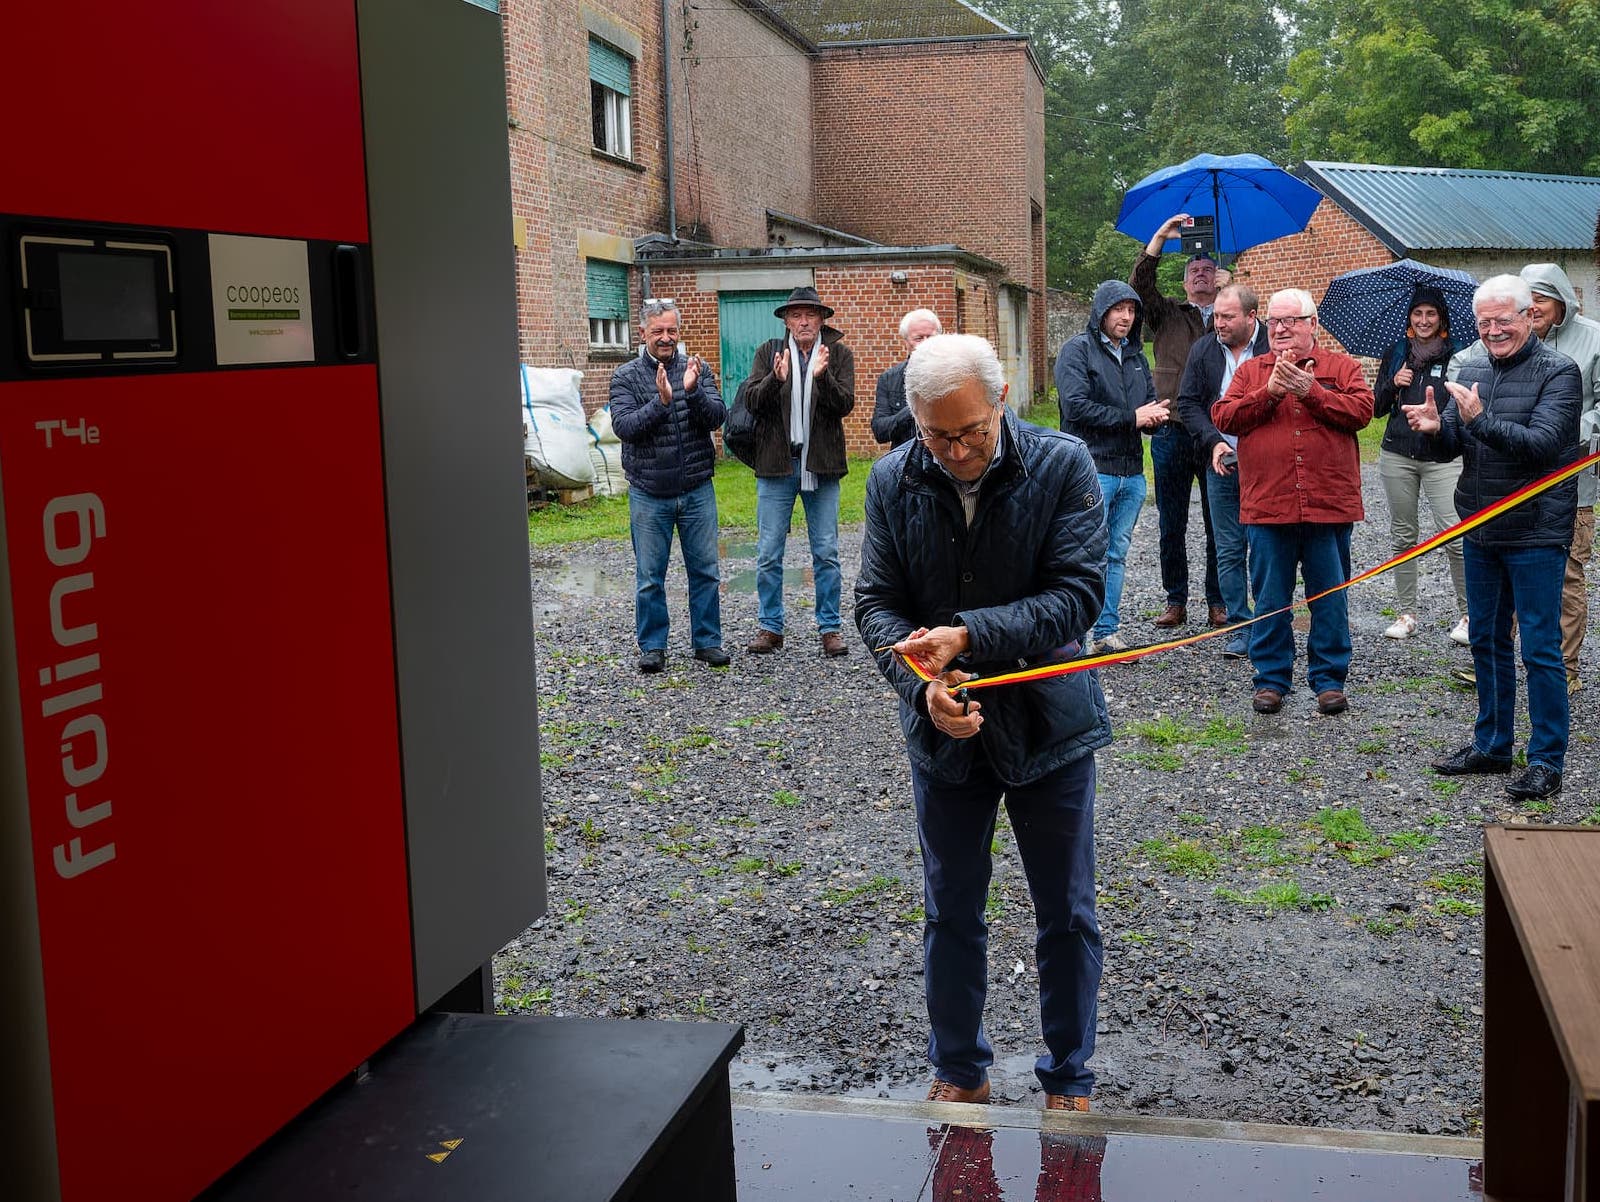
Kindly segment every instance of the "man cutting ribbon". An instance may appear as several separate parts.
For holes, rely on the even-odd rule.
[[[1094,1049],[1102,950],[1095,910],[1093,823],[1096,749],[1111,742],[1111,727],[1096,671],[1087,671],[995,690],[981,701],[961,699],[960,684],[972,673],[1054,662],[1074,653],[1103,605],[1107,530],[1094,462],[1078,437],[1017,422],[1005,408],[1002,370],[991,345],[981,338],[960,334],[931,336],[913,351],[904,378],[917,436],[877,462],[868,481],[862,561],[855,592],[856,625],[900,699],[924,868],[926,993],[933,1100],[986,1103],[994,1052],[982,1026],[987,975],[985,911],[998,804],[1005,799],[1035,908],[1044,1054],[1035,1064],[1048,1108],[1087,1110],[1095,1076],[1086,1064]],[[899,657],[908,655],[936,677],[926,681]]]

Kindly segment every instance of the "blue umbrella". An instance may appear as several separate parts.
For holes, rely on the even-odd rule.
[[[1158,170],[1136,183],[1125,196],[1114,228],[1145,244],[1167,220],[1178,213],[1216,217],[1217,251],[1230,254],[1304,230],[1322,196],[1315,188],[1254,153],[1225,156],[1202,154],[1177,165]],[[1164,249],[1177,250],[1180,242],[1170,239]]]
[[[1417,283],[1439,288],[1446,298],[1452,347],[1461,348],[1477,338],[1471,298],[1479,282],[1466,271],[1435,267],[1406,258],[1390,264],[1351,271],[1332,279],[1319,306],[1319,323],[1352,354],[1381,358],[1407,330],[1412,292]]]

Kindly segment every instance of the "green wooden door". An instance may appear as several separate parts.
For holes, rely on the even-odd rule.
[[[724,291],[719,293],[720,346],[722,371],[720,381],[725,402],[731,404],[739,386],[749,373],[755,352],[764,341],[784,334],[784,324],[773,313],[774,308],[784,302],[790,294],[788,290],[773,291]]]

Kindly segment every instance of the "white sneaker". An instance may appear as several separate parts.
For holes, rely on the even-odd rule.
[[[1115,631],[1096,641],[1094,645],[1094,654],[1099,655],[1124,652],[1130,649],[1129,644],[1124,640]]]
[[[1450,638],[1456,643],[1463,646],[1470,646],[1470,641],[1468,623],[1468,618],[1463,616],[1450,632]]]
[[[1397,640],[1406,638],[1415,633],[1417,626],[1417,619],[1412,614],[1401,614],[1392,625],[1384,631],[1384,637]]]

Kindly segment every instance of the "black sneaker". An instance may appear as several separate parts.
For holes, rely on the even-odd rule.
[[[1515,799],[1534,800],[1548,798],[1562,789],[1562,773],[1547,764],[1537,763],[1529,767],[1523,775],[1505,786],[1505,792]]]
[[[642,650],[639,656],[637,664],[638,669],[641,673],[652,674],[661,672],[665,665],[665,650],[659,649]]]
[[[727,667],[731,661],[730,655],[720,646],[710,646],[708,647],[696,648],[693,652],[693,658],[713,667]]]
[[[1496,757],[1477,752],[1474,746],[1468,744],[1442,760],[1431,763],[1432,770],[1443,776],[1452,776],[1474,774],[1505,774],[1511,770],[1512,760],[1508,757]]]

